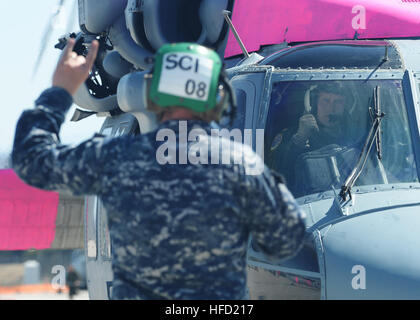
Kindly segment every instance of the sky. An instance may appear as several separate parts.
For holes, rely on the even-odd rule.
[[[58,6],[59,0],[22,0],[18,1],[6,0],[0,0],[0,27],[1,33],[0,68],[1,72],[0,85],[0,94],[1,98],[0,109],[0,154],[11,153],[16,124],[23,110],[33,108],[34,102],[41,92],[51,86],[52,76],[61,51],[54,48],[59,38],[68,32],[75,32],[79,31],[77,10],[73,11],[74,4],[78,0],[67,0],[64,9],[63,15],[57,21],[56,26],[51,35],[42,60],[34,77],[33,73],[45,30]],[[60,135],[63,144],[75,144],[91,137],[94,133],[99,131],[105,119],[92,116],[78,122],[69,121],[76,107],[74,104],[68,113]],[[66,30],[70,15],[73,19],[71,30]]]

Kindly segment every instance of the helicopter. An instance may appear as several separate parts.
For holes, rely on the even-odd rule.
[[[281,261],[271,259],[254,247],[250,238],[247,257],[250,279],[261,269],[270,270],[278,279],[276,290],[280,299],[420,299],[420,256],[416,247],[420,240],[416,227],[420,219],[416,213],[419,203],[419,88],[420,66],[418,62],[420,22],[414,13],[419,11],[414,3],[391,1],[385,5],[375,1],[349,0],[311,1],[301,0],[293,4],[283,1],[253,1],[209,0],[194,1],[108,0],[78,0],[80,32],[66,36],[76,38],[75,51],[81,54],[87,53],[91,40],[100,40],[100,51],[90,77],[75,95],[74,100],[79,107],[71,120],[78,122],[91,115],[105,117],[100,133],[111,136],[143,134],[154,129],[157,119],[143,107],[144,92],[136,89],[139,74],[153,66],[153,56],[161,45],[171,42],[194,42],[213,48],[224,60],[238,103],[232,126],[239,129],[264,130],[264,160],[268,166],[286,177],[287,185],[306,214],[307,238],[304,248],[292,259]],[[319,102],[317,94],[327,84],[339,89],[345,105],[343,113],[333,121],[343,130],[338,142],[326,145],[318,150],[309,149],[291,160],[289,153],[280,152],[288,134],[298,127],[300,116],[319,112]],[[107,224],[107,214],[98,198],[89,196],[85,200],[85,248],[89,295],[91,299],[108,299],[112,289],[112,245]],[[263,295],[255,292],[249,285],[251,299]],[[67,42],[64,36],[56,47],[63,48]],[[330,22],[325,21],[325,14],[331,14]]]

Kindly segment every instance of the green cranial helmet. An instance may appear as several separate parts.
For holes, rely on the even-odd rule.
[[[222,63],[218,54],[212,50],[197,44],[191,43],[164,44],[156,54],[153,76],[150,91],[150,100],[160,107],[179,106],[185,107],[197,112],[204,112],[216,107],[220,72],[222,69]]]

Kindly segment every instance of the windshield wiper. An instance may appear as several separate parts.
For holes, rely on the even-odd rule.
[[[378,159],[380,160],[382,159],[381,136],[381,129],[380,125],[382,120],[385,115],[381,110],[380,101],[380,87],[376,86],[374,89],[373,99],[374,101],[374,110],[369,106],[369,110],[372,120],[372,125],[366,140],[359,157],[358,161],[356,165],[350,174],[345,181],[343,187],[342,185],[340,195],[344,202],[347,198],[348,194],[351,200],[352,197],[351,194],[351,189],[362,172],[364,168],[371,150],[374,141],[376,143],[376,147]]]
[[[376,116],[377,117],[381,117],[382,118],[385,114],[381,113],[380,92],[380,88],[378,85],[374,90],[374,103],[375,109],[374,113],[370,107],[369,111],[371,115],[371,119],[374,121]],[[378,159],[381,160],[382,158],[382,147],[381,143],[382,139],[382,130],[381,132],[380,120],[379,123],[376,138],[376,147]]]

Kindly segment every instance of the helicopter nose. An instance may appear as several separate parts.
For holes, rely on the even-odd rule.
[[[376,209],[367,214],[351,216],[347,219],[332,225],[322,239],[325,254],[324,259],[328,276],[326,283],[327,296],[336,299],[418,299],[420,294],[420,254],[418,250],[418,244],[420,240],[420,235],[415,227],[420,221],[418,214],[418,207],[412,207],[386,208]],[[373,200],[371,195],[359,196],[358,202]]]

